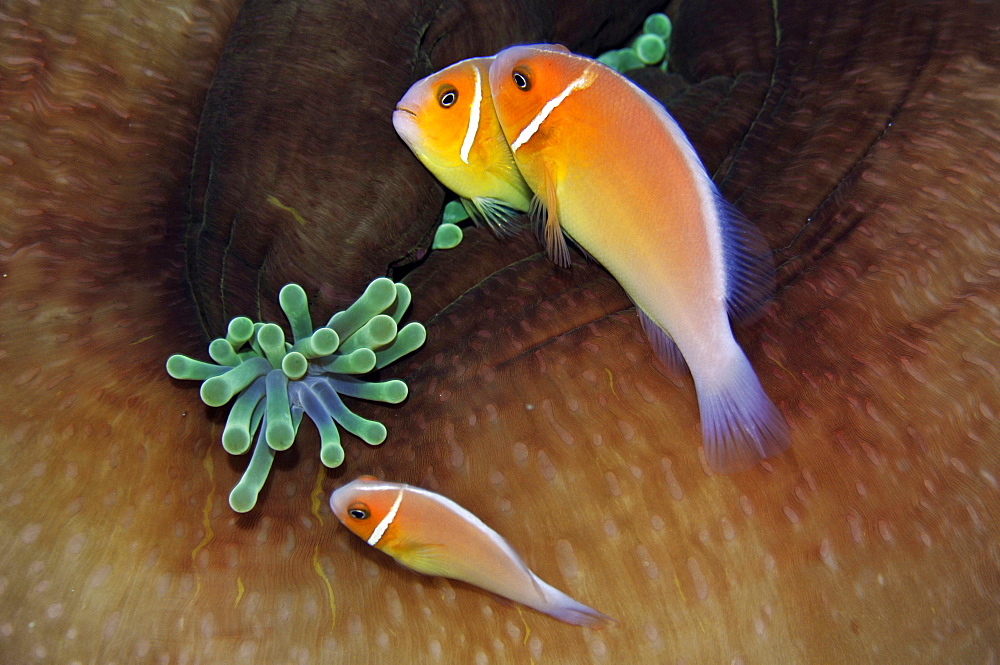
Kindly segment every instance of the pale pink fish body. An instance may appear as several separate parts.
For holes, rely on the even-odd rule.
[[[638,307],[644,327],[662,361],[677,368],[689,366],[698,393],[706,455],[713,470],[735,472],[785,450],[789,444],[787,425],[764,391],[731,330],[729,317],[746,318],[758,309],[772,288],[765,246],[748,222],[722,200],[688,140],[662,106],[625,78],[596,61],[550,45],[512,47],[497,54],[489,72],[496,112],[522,175],[546,210],[545,240],[552,258],[563,266],[570,262],[563,231],[613,274]]]
[[[442,495],[409,485],[381,481],[371,476],[362,476],[333,492],[330,501],[332,511],[345,526],[372,546],[390,555],[401,564],[423,574],[446,577],[466,582],[530,607],[568,623],[600,629],[613,619],[577,601],[543,581],[529,569],[506,541],[472,513]]]

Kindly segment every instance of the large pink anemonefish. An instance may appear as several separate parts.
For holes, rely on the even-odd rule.
[[[739,471],[785,450],[791,442],[786,423],[765,392],[730,328],[730,315],[737,320],[751,317],[774,288],[766,245],[748,221],[722,199],[684,133],[663,106],[614,70],[555,44],[510,47],[495,55],[489,74],[494,106],[518,168],[543,208],[544,237],[550,257],[561,266],[570,262],[564,233],[609,270],[636,304],[642,325],[659,357],[674,369],[690,368],[696,387],[707,461],[714,470],[725,473]]]

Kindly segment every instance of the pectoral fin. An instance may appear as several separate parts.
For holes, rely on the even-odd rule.
[[[558,216],[558,204],[557,200],[555,182],[548,167],[544,167],[544,186],[546,193],[546,201],[544,205],[537,195],[532,201],[530,213],[535,225],[536,233],[545,247],[550,260],[560,267],[569,267],[571,260],[565,236],[561,228]]]
[[[519,220],[523,213],[496,199],[488,198],[476,198],[470,200],[462,199],[462,203],[466,210],[477,225],[484,223],[498,236],[502,237],[513,235],[520,231],[523,227]]]
[[[400,564],[415,571],[426,575],[451,577],[454,572],[452,563],[445,547],[438,544],[425,544],[417,545],[406,543],[401,543],[391,552],[386,551]]]

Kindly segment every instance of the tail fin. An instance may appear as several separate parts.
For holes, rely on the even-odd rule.
[[[789,430],[781,414],[765,393],[752,367],[744,354],[738,348],[724,378],[707,386],[697,385],[697,390],[706,456],[710,467],[718,473],[729,474],[747,469],[762,459],[777,456],[791,445]]]
[[[543,591],[546,602],[544,606],[535,606],[538,610],[564,622],[592,629],[601,629],[616,621],[613,618],[579,602],[536,577],[536,582]]]

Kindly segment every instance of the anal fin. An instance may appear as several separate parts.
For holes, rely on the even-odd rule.
[[[656,355],[673,375],[683,375],[687,369],[686,361],[676,344],[667,332],[658,326],[637,304],[636,309],[643,329]]]

